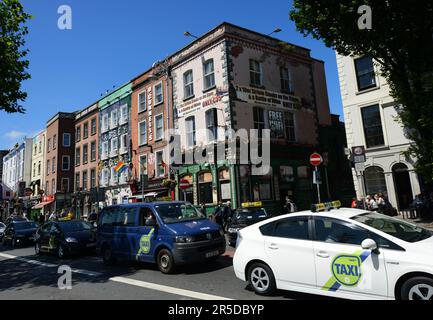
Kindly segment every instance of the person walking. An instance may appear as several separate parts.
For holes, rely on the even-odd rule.
[[[214,214],[215,222],[221,226],[222,229],[224,225],[222,202],[220,201],[215,209]]]
[[[231,203],[232,202],[228,201],[227,202],[223,209],[223,230],[227,230],[226,229],[232,217],[232,214]]]

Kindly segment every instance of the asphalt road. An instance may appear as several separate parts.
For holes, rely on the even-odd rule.
[[[271,297],[258,296],[247,288],[246,284],[235,277],[232,265],[233,248],[229,248],[225,255],[218,258],[217,262],[199,265],[181,267],[176,274],[168,275],[163,274],[152,264],[122,262],[110,267],[104,266],[101,259],[96,256],[80,256],[62,260],[50,255],[35,256],[33,247],[20,248],[13,250],[6,247],[0,247],[0,300],[15,299],[36,300],[59,299],[79,299],[92,300],[97,299],[154,300],[174,300],[197,299],[209,300],[228,299],[253,300],[264,299],[313,299],[317,297],[282,291]],[[61,290],[58,286],[58,279],[63,275],[58,273],[58,268],[62,265],[70,266],[72,270],[72,288]]]

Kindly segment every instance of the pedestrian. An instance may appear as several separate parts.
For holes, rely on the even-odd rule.
[[[286,200],[286,207],[287,207],[286,209],[288,213],[293,213],[297,211],[297,207],[296,205],[290,197],[287,197]]]
[[[359,201],[355,198],[353,198],[351,204],[351,208],[357,208],[358,202]]]
[[[225,230],[230,221],[232,217],[232,214],[231,203],[232,202],[228,201],[227,202],[223,209],[223,230]]]
[[[207,216],[206,211],[206,207],[205,202],[202,202],[200,206],[200,211],[205,217]]]
[[[218,203],[215,209],[214,214],[215,222],[221,226],[222,229],[224,225],[223,215],[222,204],[222,202],[218,202]]]
[[[375,196],[369,196],[369,204],[368,202],[369,210],[372,211],[377,211],[378,209],[378,205],[374,197]]]

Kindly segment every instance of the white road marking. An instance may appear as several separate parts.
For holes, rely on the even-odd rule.
[[[224,297],[213,295],[198,292],[167,286],[133,279],[122,277],[113,277],[108,280],[136,286],[149,289],[155,290],[172,294],[179,295],[192,298],[203,300],[232,300],[232,299]]]
[[[188,290],[143,281],[128,278],[124,277],[113,277],[108,280],[115,282],[136,286],[149,289],[168,293],[196,299],[205,300],[233,300],[230,298],[224,297]],[[46,267],[53,268],[59,267],[59,265],[29,259],[4,253],[0,253],[0,257],[8,259],[14,259],[23,262],[27,263]],[[99,276],[103,275],[102,273],[80,269],[72,269],[72,272],[85,275],[92,276]]]

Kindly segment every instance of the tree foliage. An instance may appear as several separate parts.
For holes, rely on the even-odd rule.
[[[25,109],[20,105],[20,101],[24,101],[27,97],[27,93],[23,92],[21,88],[22,81],[30,78],[30,74],[26,71],[29,65],[29,61],[25,60],[28,50],[22,48],[25,44],[25,36],[28,32],[28,28],[24,25],[27,20],[31,18],[30,14],[25,13],[22,4],[17,0],[0,0],[0,109],[10,113],[16,113],[14,112],[24,113]]]
[[[296,24],[298,30],[306,36],[311,35],[315,38],[323,41],[327,46],[336,50],[339,54],[353,56],[370,55],[379,64],[381,72],[390,86],[390,93],[394,100],[400,104],[398,110],[401,123],[405,126],[407,135],[412,142],[407,153],[417,157],[416,169],[423,177],[426,183],[433,183],[433,2],[429,0],[406,1],[400,0],[387,0],[383,1],[373,0],[294,0],[294,6],[289,16]],[[358,21],[362,14],[357,12],[360,5],[369,5],[372,11],[372,29],[358,29]]]

